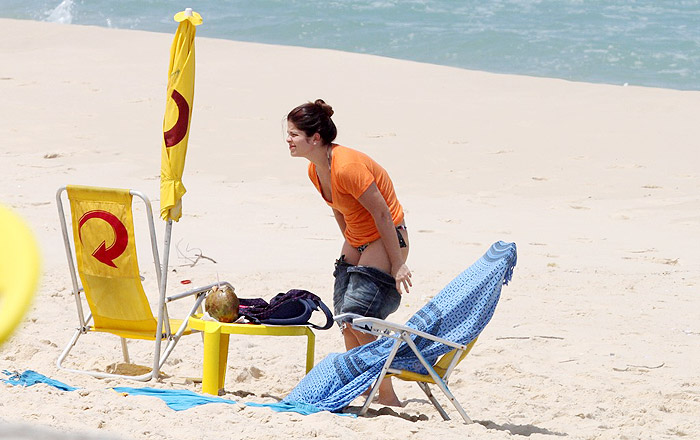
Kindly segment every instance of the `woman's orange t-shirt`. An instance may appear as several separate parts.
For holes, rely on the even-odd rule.
[[[371,184],[375,183],[386,202],[395,225],[401,224],[404,217],[403,209],[396,196],[392,182],[386,170],[364,153],[339,145],[335,145],[332,150],[331,171],[331,193],[332,201],[325,200],[328,205],[341,213],[346,223],[345,237],[352,246],[357,247],[379,239],[380,235],[373,218],[369,212],[359,203],[358,198],[368,189]],[[309,163],[308,174],[310,179],[318,191],[322,194],[321,186],[316,170],[315,164]]]

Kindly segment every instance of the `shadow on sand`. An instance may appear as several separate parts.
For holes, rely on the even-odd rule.
[[[557,436],[567,436],[569,434],[553,431],[533,425],[519,425],[508,423],[500,425],[488,420],[482,421],[478,420],[473,421],[491,430],[506,431],[513,435],[530,436],[534,434],[539,434]],[[429,417],[424,414],[411,414],[389,407],[382,407],[378,409],[369,409],[365,417],[373,418],[386,415],[401,418],[410,422],[428,421]],[[347,413],[358,414],[361,409],[361,406],[349,406],[342,412]],[[418,399],[411,399],[405,402],[413,401],[425,403],[430,403],[426,400]]]
[[[500,425],[488,420],[475,420],[473,421],[491,430],[506,431],[513,435],[530,436],[534,434],[539,434],[557,436],[567,436],[569,434],[552,431],[532,425],[519,425],[508,423]],[[401,411],[400,408],[384,407],[377,409],[369,408],[364,417],[371,418],[375,418],[381,416],[390,416],[404,419],[411,422],[426,421],[430,420],[428,416],[424,414],[411,414]],[[221,394],[230,394],[240,397],[255,396],[255,393],[239,390],[237,391],[227,391]],[[343,410],[342,413],[351,414],[359,414],[362,406],[354,406],[350,405]],[[403,403],[417,402],[429,404],[429,401],[422,399],[408,399]],[[281,401],[281,397],[265,393],[260,397],[269,397]]]
[[[529,436],[533,434],[538,434],[558,436],[567,436],[569,434],[552,431],[532,425],[519,425],[508,423],[500,425],[490,421],[483,421],[475,420],[475,422],[480,424],[488,429],[500,430],[501,431],[506,431],[514,435]]]

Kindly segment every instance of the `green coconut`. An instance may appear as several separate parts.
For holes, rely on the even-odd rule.
[[[239,300],[235,293],[233,288],[227,285],[222,286],[214,286],[207,294],[205,302],[205,310],[211,317],[221,322],[228,323],[238,320]]]

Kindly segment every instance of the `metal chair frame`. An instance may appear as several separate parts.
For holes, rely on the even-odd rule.
[[[390,367],[397,352],[402,343],[407,344],[427,371],[429,376],[451,403],[466,423],[472,423],[471,419],[466,413],[462,406],[449,389],[448,381],[456,366],[472,348],[476,341],[476,338],[468,344],[459,344],[406,326],[375,318],[363,317],[358,315],[345,314],[336,316],[336,320],[348,320],[354,329],[380,337],[387,337],[395,340],[390,353],[382,368],[381,372],[372,387],[370,393],[360,411],[359,415],[365,415],[374,397],[378,391],[382,380],[389,374],[400,379],[402,374],[417,374],[395,369]],[[431,364],[427,362],[413,341],[412,336],[422,337],[445,345],[454,349],[443,356],[453,356],[443,374],[439,374]],[[418,385],[438,411],[444,420],[450,420],[450,417],[431,392],[427,381],[412,378],[404,380],[416,381]]]

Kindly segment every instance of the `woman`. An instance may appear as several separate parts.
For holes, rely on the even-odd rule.
[[[345,240],[335,267],[334,314],[351,313],[384,319],[398,308],[403,290],[408,293],[411,282],[411,272],[405,264],[409,249],[408,236],[402,207],[396,197],[391,179],[383,168],[368,156],[358,151],[333,143],[337,134],[337,129],[331,118],[334,112],[322,99],[295,107],[287,116],[287,141],[292,157],[303,157],[309,160],[308,174],[311,181],[331,208]],[[352,329],[347,323],[343,323],[342,329],[346,350],[374,341],[375,337]],[[386,405],[401,406],[389,379],[384,379],[379,390],[379,402]]]

